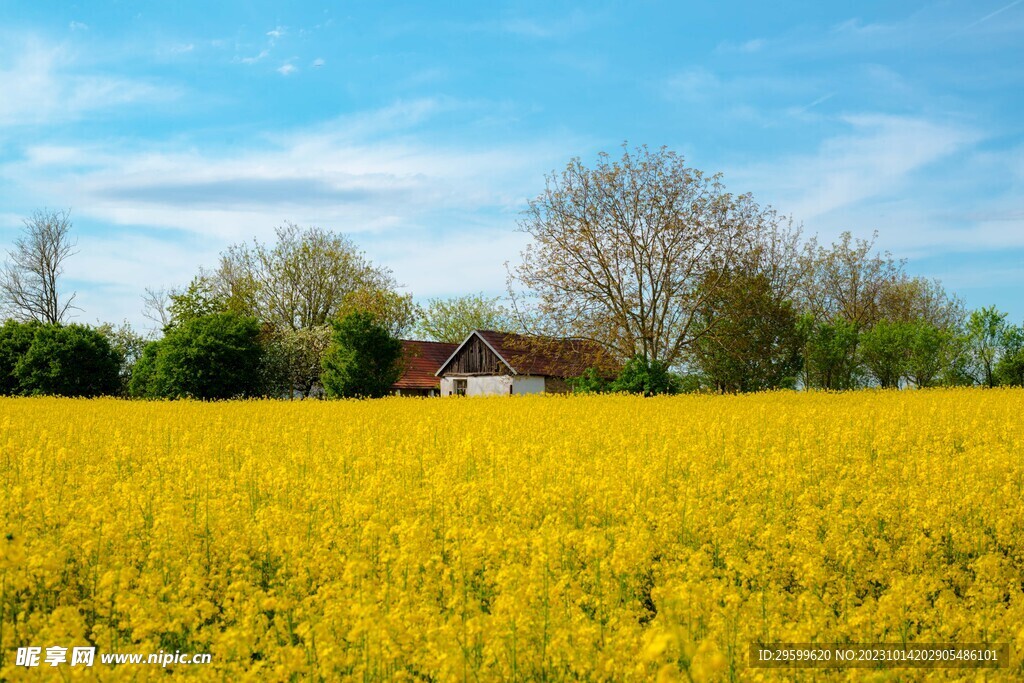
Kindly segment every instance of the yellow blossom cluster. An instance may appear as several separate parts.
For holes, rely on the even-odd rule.
[[[98,652],[211,653],[209,665],[104,665],[59,668],[66,680],[189,678],[205,680],[524,680],[859,680],[1022,679],[1024,668],[1024,390],[951,390],[664,397],[597,396],[220,403],[0,398],[0,680],[35,680],[52,672],[16,666],[15,650],[28,645],[95,646]],[[750,667],[751,645],[767,643],[1010,643],[1006,668],[972,672],[946,669],[770,669]]]

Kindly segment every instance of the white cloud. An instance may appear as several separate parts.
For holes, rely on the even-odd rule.
[[[511,230],[508,224],[489,225],[478,226],[471,231],[462,231],[439,235],[424,231],[406,233],[399,238],[381,236],[366,243],[367,252],[377,262],[385,264],[393,270],[398,281],[419,298],[440,297],[464,294],[470,291],[482,291],[491,295],[504,294],[506,273],[504,263],[508,261],[514,264],[527,242],[527,235]]]
[[[314,68],[319,68],[324,66],[326,61],[322,58],[317,58],[310,64]]]
[[[14,54],[8,69],[0,68],[0,126],[41,125],[61,121],[75,120],[93,112],[135,104],[166,102],[179,96],[179,90],[141,80],[80,72],[75,68],[75,57],[63,48],[28,39],[9,51]]]
[[[790,215],[827,243],[846,230],[865,237],[878,230],[878,247],[913,260],[945,254],[967,259],[969,254],[1024,249],[1024,179],[1013,174],[1022,157],[1020,148],[994,152],[979,150],[982,134],[967,126],[918,118],[871,114],[843,117],[847,132],[826,139],[814,153],[785,156],[765,162],[733,168],[724,175],[727,186],[736,191],[751,191],[758,200]]]
[[[729,175],[745,186],[760,186],[759,196],[766,194],[774,198],[772,203],[801,220],[810,221],[868,199],[900,192],[911,174],[928,165],[963,149],[980,138],[975,131],[957,125],[936,123],[923,119],[872,114],[847,116],[842,119],[850,132],[825,140],[814,155],[797,155],[739,169]]]
[[[288,76],[296,72],[299,69],[291,63],[286,63],[275,70],[283,76]]]
[[[70,21],[69,27],[71,31],[85,31],[89,29],[89,27],[87,24],[77,21]]]
[[[239,58],[236,60],[243,64],[247,64],[251,65],[261,61],[270,55],[269,50],[264,49],[254,56],[244,57]]]
[[[166,149],[159,145],[112,148],[108,145],[41,145],[28,147],[20,160],[0,166],[0,176],[30,201],[45,206],[48,198],[59,197],[83,223],[109,226],[110,240],[80,239],[84,251],[72,276],[80,282],[122,294],[82,299],[87,316],[138,321],[138,297],[146,285],[181,284],[201,265],[213,265],[217,254],[229,244],[254,238],[272,239],[273,228],[287,220],[351,233],[372,258],[388,267],[418,296],[443,295],[470,289],[500,292],[504,282],[503,261],[516,259],[524,237],[514,231],[519,209],[542,187],[544,173],[563,164],[581,142],[563,137],[476,147],[460,142],[425,142],[419,129],[439,116],[456,117],[466,114],[455,101],[422,100],[398,103],[394,106],[256,140],[247,150],[188,150],[179,142]]]

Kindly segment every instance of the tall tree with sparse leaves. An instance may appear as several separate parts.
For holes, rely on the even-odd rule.
[[[36,212],[24,222],[24,233],[16,240],[0,275],[0,304],[7,315],[19,320],[35,320],[43,323],[58,324],[65,322],[69,312],[73,308],[74,293],[68,295],[61,289],[61,277],[64,272],[65,261],[74,254],[75,243],[71,238],[72,225],[69,210],[55,211],[44,210]]]
[[[685,164],[682,157],[664,148],[654,152],[642,146],[632,152],[627,148],[617,161],[602,153],[594,167],[588,168],[578,159],[572,160],[561,174],[549,176],[544,192],[530,202],[519,227],[532,238],[519,266],[510,271],[510,288],[517,315],[535,331],[596,340],[619,358],[639,357],[671,366],[679,363],[688,349],[710,330],[700,318],[700,309],[744,251],[748,236],[785,220],[756,204],[750,196],[726,193],[719,175],[708,175]]]

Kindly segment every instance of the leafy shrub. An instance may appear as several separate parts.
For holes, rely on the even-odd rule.
[[[121,359],[103,334],[89,327],[75,324],[65,326],[53,324],[35,324],[31,342],[14,367],[18,393],[29,395],[53,395],[89,397],[118,394],[121,386],[119,374]]]
[[[168,330],[164,338],[146,346],[133,374],[130,386],[132,395],[153,398],[173,398],[224,399],[260,395],[262,391],[260,371],[263,351],[259,341],[259,327],[255,318],[225,312],[203,315],[188,319]]]
[[[401,375],[402,345],[384,326],[376,322],[374,315],[365,311],[353,311],[340,320],[333,323],[332,342],[324,356],[322,380],[326,395],[333,398],[345,398],[349,397],[370,398],[385,396]]]

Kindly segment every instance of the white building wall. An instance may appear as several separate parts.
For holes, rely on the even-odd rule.
[[[467,385],[467,396],[502,395],[510,395],[509,389],[513,382],[513,377],[508,375],[501,375],[499,376],[487,376],[469,377]]]
[[[513,383],[513,394],[536,394],[545,392],[545,377],[521,376],[515,376]]]
[[[445,396],[454,395],[454,379],[466,379],[466,396],[472,396],[526,394],[545,393],[545,377],[533,377],[502,375],[497,376],[481,376],[461,378],[449,377],[442,377],[440,381],[440,395]]]

